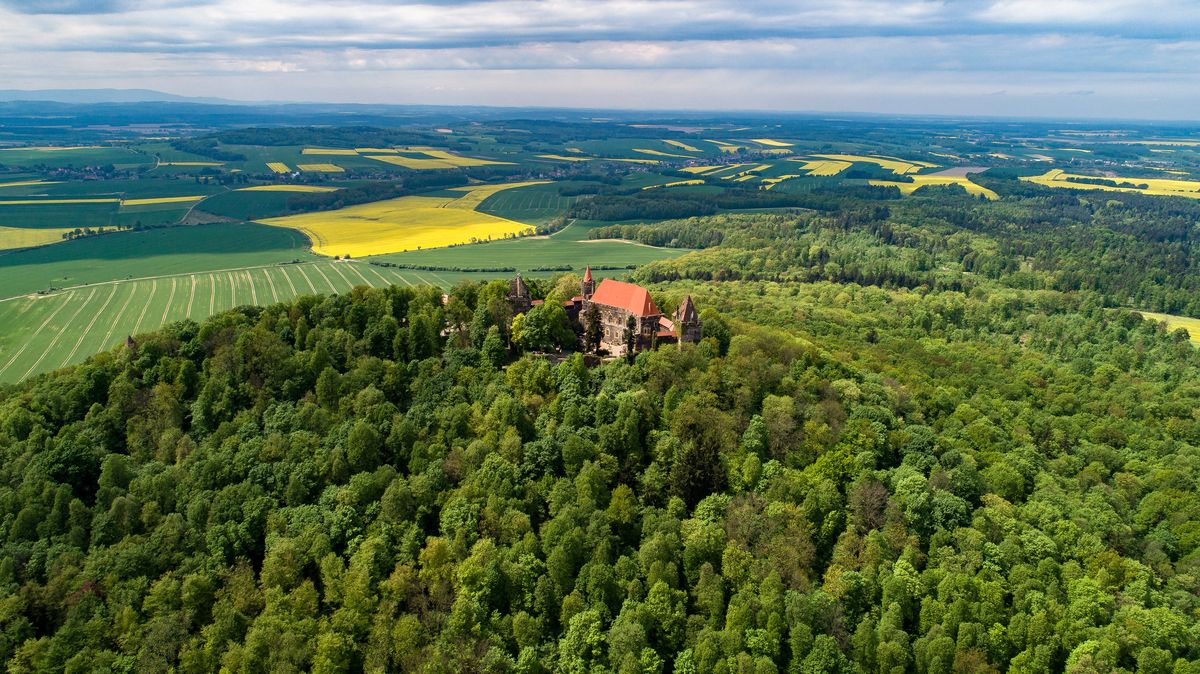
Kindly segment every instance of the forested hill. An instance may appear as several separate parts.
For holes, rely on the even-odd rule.
[[[576,355],[555,366],[536,354],[510,358],[504,348],[503,283],[457,287],[444,307],[436,289],[389,288],[220,314],[202,325],[180,322],[79,366],[0,391],[0,656],[11,671],[622,672],[1200,672],[1199,356],[1185,341],[1135,314],[1103,308],[1094,294],[978,287],[969,293],[743,280],[711,286],[684,281],[658,288],[664,306],[689,290],[705,312],[705,340],[590,369]]]

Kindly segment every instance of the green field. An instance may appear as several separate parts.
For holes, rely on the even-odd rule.
[[[223,223],[120,233],[91,237],[40,248],[0,254],[0,299],[39,291],[51,286],[59,288],[124,279],[179,273],[183,271],[196,272],[290,261],[315,259],[304,236],[291,230],[254,224],[227,224]]]
[[[289,198],[293,197],[296,193],[256,191],[231,191],[210,197],[199,206],[200,210],[220,216],[244,220],[249,220],[282,215],[286,213],[286,205]]]
[[[394,284],[451,286],[467,274],[404,270],[378,267],[362,262],[321,261],[180,274],[84,286],[44,296],[26,296],[0,301],[0,324],[6,327],[0,334],[0,382],[12,382],[78,362],[118,344],[128,336],[151,331],[169,323],[184,319],[198,320],[236,306],[270,304],[303,295],[342,292],[359,285],[381,287]]]
[[[128,167],[155,163],[153,158],[126,148],[114,147],[80,147],[66,149],[26,148],[0,149],[0,166],[18,166],[23,167],[46,166],[51,168],[97,166],[110,164],[119,167]]]
[[[370,258],[401,264],[472,268],[506,266],[529,272],[540,267],[567,265],[581,269],[586,265],[624,267],[682,255],[687,250],[659,248],[615,240],[588,240],[587,233],[594,225],[583,223],[574,223],[552,235],[533,237],[377,256]]]
[[[560,184],[549,183],[498,192],[485,199],[476,210],[496,216],[534,225],[542,225],[565,213],[577,197],[564,197],[559,194]]]

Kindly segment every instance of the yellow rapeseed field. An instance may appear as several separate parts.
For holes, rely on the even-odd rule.
[[[1200,319],[1145,311],[1135,310],[1146,319],[1158,322],[1165,322],[1169,332],[1181,328],[1188,330],[1190,342],[1195,346],[1200,347]]]
[[[689,152],[702,152],[704,151],[686,143],[676,140],[664,140],[663,142]]]
[[[319,155],[342,156],[354,156],[359,154],[357,150],[351,149],[321,148],[305,148],[301,151],[303,155]]]
[[[0,200],[0,205],[30,205],[53,204],[83,204],[106,203],[118,203],[122,200],[114,198],[82,198],[78,199],[52,199],[30,200]]]
[[[882,186],[896,186],[902,194],[909,195],[923,187],[933,185],[960,185],[971,195],[982,195],[991,201],[1000,198],[995,192],[970,181],[967,177],[953,176],[912,175],[913,183],[876,180],[869,181],[871,185]]]
[[[60,184],[61,181],[53,181],[31,180],[29,181],[21,181],[5,183],[0,183],[0,188],[20,187],[24,186],[45,185]]]
[[[680,158],[691,159],[692,157],[685,155],[674,154],[651,149],[639,148],[634,148],[634,151],[640,153],[654,156],[658,156],[674,158]]]
[[[8,250],[46,245],[63,241],[63,234],[72,231],[71,229],[46,229],[16,228],[0,226],[0,250]]]
[[[742,148],[742,146],[719,140],[705,139],[708,142],[715,144],[721,152],[726,152],[731,153],[736,152]]]
[[[779,183],[791,179],[799,178],[804,176],[796,174],[789,174],[770,178],[765,178],[761,181],[766,185],[763,189],[769,190],[775,187]]]
[[[69,151],[91,149],[102,149],[103,146],[31,146],[27,147],[18,147],[0,148],[0,151],[26,151],[49,152]]]
[[[158,165],[163,166],[194,167],[216,167],[223,166],[224,162],[189,161],[188,161],[182,162],[162,162]]]
[[[1109,180],[1119,183],[1131,183],[1137,185],[1147,185],[1146,189],[1074,182],[1069,178],[1098,178],[1094,176],[1085,176],[1066,173],[1060,169],[1055,169],[1041,175],[1022,177],[1023,180],[1049,187],[1090,190],[1133,192],[1157,196],[1176,196],[1196,199],[1200,199],[1200,182],[1188,180],[1148,178],[1114,177],[1100,177],[1100,179]]]
[[[603,158],[604,161],[613,161],[626,163],[647,164],[656,164],[661,163],[660,160],[631,158]]]
[[[291,171],[287,164],[280,162],[270,162],[266,164],[269,169],[276,173],[283,174],[290,173]]]
[[[793,144],[766,138],[759,138],[757,139],[751,139],[756,143],[771,147],[792,147]]]
[[[815,157],[846,162],[872,163],[892,172],[897,175],[904,175],[918,172],[922,166],[929,167],[937,166],[924,162],[918,162],[885,157],[838,154],[816,154]]]
[[[696,174],[705,174],[711,172],[727,167],[718,165],[716,166],[699,166],[687,167],[680,169],[684,172]]]
[[[642,188],[643,191],[662,187],[684,186],[691,185],[701,185],[705,184],[705,181],[701,179],[692,179],[688,180],[683,180],[670,182],[659,185],[650,185]]]
[[[771,168],[771,164],[761,164],[738,172],[723,176],[722,179],[727,180],[733,180],[736,182],[740,182],[752,177],[752,174]]]
[[[545,184],[549,181],[526,181],[528,182],[508,183],[450,188],[449,191],[465,193],[462,197],[451,200],[443,207],[474,210],[487,198],[499,192],[511,189],[536,185]]]
[[[339,173],[344,171],[344,169],[334,164],[328,163],[320,163],[318,164],[299,164],[298,167],[301,171],[312,172],[318,172]]]
[[[245,188],[241,188],[235,191],[259,191],[282,192],[309,193],[319,193],[336,191],[338,188],[330,187],[303,185],[261,185]]]
[[[136,199],[130,199],[122,200],[122,206],[138,206],[160,204],[196,202],[206,198],[202,196],[186,196]]]
[[[526,224],[478,212],[473,209],[488,196],[499,191],[539,183],[511,183],[457,189],[466,193],[459,198],[412,196],[353,206],[338,210],[267,219],[262,223],[299,230],[309,237],[314,253],[330,256],[350,255],[357,257],[507,238],[534,231],[532,227]]]
[[[835,176],[851,166],[851,162],[834,160],[796,160],[803,162],[802,169],[806,170],[809,176]]]
[[[393,154],[399,152],[393,148],[355,148],[355,151],[360,154]]]
[[[591,161],[591,157],[567,156],[552,154],[543,154],[541,155],[536,155],[540,158],[562,161],[575,162]]]
[[[371,155],[363,155],[367,158],[415,170],[426,170],[510,164],[509,163],[462,156],[453,154],[445,151],[422,147],[408,147],[401,150],[411,154],[423,154],[424,158],[412,157],[399,154]]]

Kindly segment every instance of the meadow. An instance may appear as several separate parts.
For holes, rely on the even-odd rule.
[[[1173,331],[1181,328],[1187,330],[1189,337],[1189,341],[1195,346],[1200,347],[1200,319],[1196,318],[1151,312],[1137,310],[1145,319],[1165,323],[1168,331]]]

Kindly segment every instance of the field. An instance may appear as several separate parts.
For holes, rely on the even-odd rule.
[[[767,138],[759,138],[755,139],[750,139],[754,142],[769,147],[782,148],[793,147],[793,144],[787,142],[779,141]]]
[[[296,231],[253,224],[222,224],[176,227],[89,237],[46,247],[0,254],[0,299],[36,292],[50,287],[61,288],[125,279],[178,273],[182,270],[201,271],[301,260],[317,259],[308,251],[308,241]]]
[[[805,160],[801,168],[807,171],[809,176],[833,176],[838,174],[850,167],[852,163],[847,161],[831,160]]]
[[[903,175],[915,173],[924,168],[933,168],[937,166],[926,162],[920,162],[880,156],[869,156],[842,154],[818,154],[813,156],[825,159],[855,163],[867,163],[874,164],[897,175]]]
[[[183,319],[199,320],[236,306],[284,301],[305,294],[342,292],[359,285],[379,286],[432,284],[447,287],[466,275],[384,268],[363,263],[324,261],[228,269],[119,281],[80,287],[48,295],[26,296],[0,301],[0,359],[0,383],[11,382],[78,362],[121,343],[128,336],[154,330],[166,324]]]
[[[298,167],[301,171],[308,172],[339,173],[344,172],[343,168],[335,164],[329,163],[319,163],[315,164],[298,164]]]
[[[266,165],[270,170],[278,174],[286,174],[291,172],[290,168],[287,164],[280,162],[267,162]]]
[[[464,268],[514,267],[526,273],[550,266],[568,265],[579,270],[586,265],[624,267],[682,255],[688,250],[660,248],[618,240],[593,240],[588,238],[588,233],[596,224],[576,222],[550,236],[536,236],[464,246],[416,251],[387,255],[371,259],[407,265],[425,265]]]
[[[559,192],[559,183],[543,183],[493,193],[475,209],[480,212],[523,223],[534,225],[546,224],[568,210],[577,197],[564,197]]]
[[[1190,342],[1195,346],[1200,347],[1200,319],[1188,317],[1157,313],[1137,310],[1145,319],[1161,322],[1165,322],[1168,330],[1173,331],[1180,328],[1188,330]]]
[[[312,242],[312,250],[319,255],[357,257],[462,244],[513,237],[533,230],[529,225],[475,210],[487,197],[503,189],[528,186],[532,183],[513,183],[466,190],[462,197],[455,198],[445,197],[411,196],[353,206],[338,210],[261,220],[264,224],[295,229],[304,233]]]
[[[69,229],[31,228],[16,228],[0,226],[0,250],[6,250],[26,248],[61,242],[64,234],[73,231]]]
[[[78,147],[36,147],[4,148],[0,149],[0,165],[11,166],[45,166],[53,168],[68,167],[96,166],[110,164],[117,166],[135,166],[155,163],[153,158],[126,148],[108,147],[76,146]]]
[[[1134,192],[1153,196],[1176,196],[1196,199],[1200,199],[1200,182],[1185,180],[1119,177],[1087,176],[1066,173],[1058,168],[1038,176],[1027,176],[1020,179],[1048,187],[1090,190]],[[1070,181],[1069,178],[1100,179],[1109,180],[1119,183],[1132,183],[1138,185],[1146,185],[1146,189],[1075,182]]]
[[[898,188],[902,194],[909,195],[922,187],[931,186],[958,185],[962,187],[970,194],[977,196],[981,195],[990,200],[994,200],[1000,198],[995,192],[970,181],[967,177],[926,175],[912,175],[913,182],[896,182],[877,180],[869,181],[871,185],[884,186],[893,186]]]
[[[664,140],[663,142],[678,148],[689,152],[700,153],[704,152],[704,151],[692,145],[690,145],[681,141],[673,140]]]

